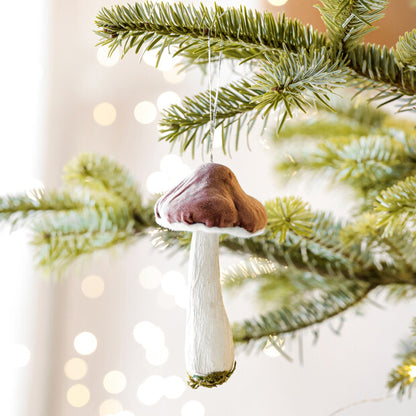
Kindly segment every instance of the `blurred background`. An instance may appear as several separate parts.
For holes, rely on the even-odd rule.
[[[318,344],[312,345],[312,335],[304,336],[304,364],[300,365],[295,349],[290,363],[270,348],[257,355],[237,354],[237,370],[228,383],[214,390],[192,390],[185,385],[184,344],[186,262],[182,256],[171,257],[154,249],[150,238],[129,247],[98,254],[71,268],[60,281],[34,270],[28,232],[2,229],[0,233],[1,264],[0,299],[1,344],[0,359],[0,409],[3,416],[121,416],[160,415],[203,416],[237,414],[241,416],[265,414],[328,416],[338,409],[362,400],[367,402],[338,413],[343,415],[366,416],[415,415],[416,399],[399,401],[395,398],[373,401],[386,395],[385,384],[389,370],[394,366],[398,340],[406,335],[415,307],[404,303],[395,306],[379,303],[365,307],[365,316],[349,313],[340,337],[324,326]],[[130,169],[137,179],[146,198],[165,189],[202,162],[200,158],[181,157],[166,144],[158,142],[157,120],[166,106],[207,87],[207,81],[198,70],[179,74],[172,59],[166,58],[156,70],[154,56],[148,54],[139,64],[139,57],[129,53],[122,61],[117,53],[108,59],[106,49],[95,47],[94,18],[100,7],[116,4],[116,0],[65,1],[61,0],[23,0],[2,3],[3,43],[0,112],[0,193],[10,193],[45,187],[49,189],[59,186],[63,166],[81,152],[89,151],[111,156]],[[300,194],[316,208],[332,209],[338,217],[348,216],[350,204],[347,195],[327,195],[319,184],[281,185],[275,175],[267,137],[252,135],[251,151],[243,147],[230,160],[215,149],[215,160],[231,167],[247,193],[263,201],[277,195]],[[416,11],[410,0],[394,0],[379,30],[368,37],[369,41],[394,45],[399,35],[415,27]],[[220,1],[221,5],[244,5],[276,13],[283,12],[323,30],[318,11],[313,6],[318,0]],[[246,298],[225,298],[230,321],[248,316],[254,312]],[[220,76],[223,84],[234,75],[225,66]],[[225,267],[235,259],[222,255],[221,264]]]

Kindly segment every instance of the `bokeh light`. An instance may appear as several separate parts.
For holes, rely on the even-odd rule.
[[[184,164],[181,157],[177,155],[173,154],[167,154],[161,158],[160,165],[160,170],[167,173],[181,169],[182,165]]]
[[[169,71],[173,69],[175,65],[178,61],[178,59],[173,58],[171,54],[167,51],[166,49],[158,61],[157,69],[161,71]],[[158,50],[151,50],[145,52],[143,56],[143,61],[148,65],[152,67],[156,68],[157,61],[158,57]]]
[[[167,154],[161,158],[160,165],[160,170],[168,175],[169,175],[171,181],[175,184],[187,176],[192,172],[191,168],[183,162],[182,158],[176,155],[172,154]]]
[[[28,347],[24,345],[20,344],[15,344],[11,346],[10,357],[11,362],[13,367],[18,368],[25,367],[29,362],[31,357],[31,353]]]
[[[171,295],[175,295],[181,291],[186,285],[184,276],[179,272],[175,270],[172,270],[165,273],[162,277],[161,284],[162,290],[166,293]]]
[[[157,99],[157,107],[159,111],[162,111],[167,108],[174,104],[178,104],[182,101],[181,100],[179,96],[176,92],[170,91],[166,91],[159,95]]]
[[[97,59],[100,64],[104,66],[110,67],[115,65],[119,62],[120,58],[120,52],[118,49],[114,50],[114,51],[111,56],[108,56],[109,50],[110,49],[106,46],[102,46],[98,48],[97,53]]]
[[[84,295],[89,298],[94,299],[98,298],[99,297],[103,294],[104,290],[104,282],[102,278],[100,276],[96,275],[90,275],[85,277],[82,281],[81,285],[81,289]]]
[[[152,323],[148,321],[142,321],[135,326],[133,333],[135,340],[140,344],[146,349],[156,349],[160,348],[164,346],[165,340],[165,336],[163,331],[158,327]]]
[[[155,289],[159,287],[160,285],[162,274],[160,270],[156,267],[151,265],[145,267],[140,271],[139,276],[139,281],[143,288],[148,289]]]
[[[85,385],[81,384],[77,384],[72,386],[67,390],[67,395],[66,395],[68,403],[72,406],[75,407],[81,407],[85,406],[88,402],[90,398],[90,394],[89,390]]]
[[[153,194],[161,194],[165,192],[169,189],[167,185],[168,179],[167,175],[164,172],[158,171],[151,173],[146,180],[146,186],[149,192]]]
[[[145,354],[146,359],[151,365],[158,366],[163,365],[167,360],[169,356],[169,352],[166,346],[163,345],[156,348],[150,348],[146,349],[146,356]]]
[[[269,3],[274,6],[281,6],[287,3],[288,0],[268,0]]]
[[[160,162],[160,171],[153,172],[148,177],[146,183],[147,188],[151,193],[156,194],[164,193],[176,185],[191,173],[191,168],[183,162],[179,156],[171,154],[168,154],[163,157]]]
[[[72,380],[78,380],[82,379],[86,375],[88,368],[87,364],[83,359],[79,358],[72,358],[65,363],[64,368],[64,372],[67,378],[71,379]]]
[[[115,370],[107,373],[104,377],[103,382],[103,386],[106,391],[112,394],[117,394],[123,391],[126,387],[127,381],[125,375],[120,371]]]
[[[164,71],[163,74],[164,79],[169,83],[173,84],[177,84],[181,82],[185,79],[186,75],[184,71],[181,71],[182,66],[175,66],[174,68],[168,71]]]
[[[411,367],[410,365],[409,372],[409,376],[412,378],[416,378],[416,366],[412,365]]]
[[[181,411],[181,416],[204,416],[205,414],[205,409],[203,405],[198,401],[194,400],[190,400],[183,405]]]
[[[156,118],[157,112],[156,106],[152,103],[148,101],[142,101],[137,104],[134,109],[134,116],[137,121],[142,124],[149,124],[153,122]]]
[[[185,309],[187,308],[188,300],[188,291],[186,286],[183,286],[183,287],[177,290],[174,297],[175,302],[177,306],[183,309]]]
[[[111,104],[107,102],[103,102],[97,105],[96,105],[93,111],[93,117],[96,123],[102,126],[108,126],[114,123],[114,122],[116,118],[116,111],[115,107]]]
[[[99,411],[100,416],[113,416],[123,411],[123,407],[121,403],[118,400],[114,399],[108,399],[103,402],[102,402],[100,406]]]
[[[146,405],[153,405],[157,403],[164,394],[164,387],[165,385],[163,377],[158,375],[154,375],[149,377],[138,387],[137,394],[138,400],[142,403]]]
[[[164,387],[164,396],[169,399],[176,399],[183,395],[183,394],[185,390],[185,384],[181,377],[175,376],[170,376],[165,378]]]
[[[97,347],[97,340],[95,336],[95,335],[90,332],[82,332],[77,335],[74,339],[74,347],[77,352],[82,355],[89,355],[93,353],[96,349]]]

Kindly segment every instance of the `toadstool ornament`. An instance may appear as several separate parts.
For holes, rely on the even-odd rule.
[[[233,236],[246,238],[262,233],[267,221],[266,211],[261,203],[243,191],[232,171],[225,166],[214,163],[207,163],[198,168],[192,175],[181,182],[157,201],[155,207],[156,222],[166,228],[178,231],[189,231],[193,233],[191,243],[188,282],[188,300],[186,324],[185,355],[186,367],[189,378],[188,384],[195,389],[200,386],[214,387],[228,380],[235,368],[233,339],[230,324],[224,307],[221,289],[219,263],[219,234],[229,234]]]

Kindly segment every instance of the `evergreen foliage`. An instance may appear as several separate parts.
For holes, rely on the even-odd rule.
[[[403,351],[396,355],[401,360],[401,364],[390,373],[388,384],[389,389],[396,389],[399,397],[401,397],[407,393],[410,398],[412,391],[416,386],[416,318],[414,318],[411,328],[412,337],[408,342],[402,343],[402,347]]]
[[[101,45],[108,45],[111,53],[117,48],[138,53],[157,50],[159,59],[166,51],[183,56],[188,66],[207,66],[208,38],[213,59],[223,58],[252,67],[251,75],[219,89],[216,127],[221,125],[224,154],[231,152],[233,136],[236,151],[244,125],[249,132],[260,115],[266,124],[274,112],[279,116],[272,142],[274,154],[288,155],[287,159],[276,159],[277,170],[285,172],[294,180],[305,171],[332,178],[334,184],[343,182],[356,191],[357,201],[353,216],[340,222],[327,212],[316,212],[299,197],[275,198],[264,203],[269,214],[265,234],[249,239],[220,236],[221,247],[242,257],[243,261],[224,274],[224,286],[235,292],[247,285],[254,285],[261,310],[259,316],[233,324],[234,338],[240,345],[264,347],[267,342],[283,334],[296,336],[306,329],[315,331],[319,325],[363,302],[370,291],[379,290],[395,301],[416,297],[416,211],[416,140],[414,123],[397,119],[366,103],[339,103],[330,99],[334,89],[346,86],[355,88],[357,94],[369,92],[371,100],[400,101],[400,110],[414,110],[416,93],[415,52],[415,30],[400,38],[394,50],[388,50],[382,45],[366,45],[361,42],[363,35],[374,29],[373,24],[380,19],[387,4],[387,0],[321,0],[320,12],[327,27],[327,36],[297,21],[241,8],[236,9],[212,8],[147,2],[101,9],[96,21]],[[37,264],[49,271],[61,270],[80,256],[152,235],[154,247],[182,252],[189,248],[191,234],[159,229],[154,220],[152,202],[144,203],[135,182],[128,171],[107,157],[84,154],[70,162],[65,169],[63,190],[0,197],[0,221],[16,227],[26,225],[32,229]],[[198,146],[208,148],[210,108],[216,94],[206,90],[169,108],[161,121],[161,139],[180,146],[181,151],[195,151]],[[390,375],[388,386],[402,395],[415,386],[416,359],[415,344],[411,343],[400,364]],[[318,109],[315,115],[301,118],[294,116],[311,108]]]
[[[366,45],[360,42],[363,36],[374,29],[373,23],[380,19],[387,4],[387,0],[323,0],[319,8],[328,31],[328,37],[295,20],[289,19],[282,15],[276,18],[269,12],[261,13],[248,10],[244,7],[225,9],[217,5],[211,10],[202,5],[198,7],[180,4],[156,3],[147,2],[101,9],[96,21],[101,45],[108,45],[111,53],[120,46],[125,54],[132,49],[136,53],[156,50],[159,58],[169,49],[174,55],[187,57],[189,66],[196,64],[207,65],[208,45],[214,60],[221,53],[223,57],[237,61],[241,64],[251,64],[254,75],[249,79],[243,79],[220,90],[218,116],[216,126],[222,126],[224,153],[230,148],[224,144],[232,135],[232,125],[236,126],[236,148],[241,127],[246,123],[249,129],[260,113],[267,123],[269,111],[278,109],[281,113],[278,125],[280,129],[287,118],[293,117],[295,108],[303,111],[319,102],[328,105],[329,98],[336,86],[353,85],[360,91],[372,93],[372,100],[380,100],[384,103],[398,100],[402,110],[413,109],[416,90],[416,73],[411,61],[414,39],[413,32],[399,39],[397,52],[378,45]],[[208,91],[186,99],[182,105],[175,105],[166,112],[161,124],[163,130],[161,139],[179,144],[181,151],[200,145],[209,134],[207,109],[215,97]],[[251,110],[256,110],[252,117],[246,117]]]

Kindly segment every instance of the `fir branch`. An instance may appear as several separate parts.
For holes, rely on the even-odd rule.
[[[297,197],[289,197],[277,198],[274,200],[268,201],[264,204],[267,212],[268,223],[267,227],[273,238],[278,234],[280,235],[279,239],[279,243],[285,242],[286,235],[289,230],[299,235],[309,236],[312,231],[312,219],[314,215],[311,211],[309,205]]]
[[[207,91],[190,98],[185,98],[181,105],[173,105],[166,110],[160,123],[161,140],[167,141],[173,144],[179,142],[180,151],[183,152],[191,145],[193,155],[194,154],[196,146],[204,143],[209,136],[210,130],[207,126],[210,121],[209,108],[209,101],[214,101],[215,93]],[[236,124],[236,136],[238,140],[240,127],[247,119],[250,113],[254,111],[256,107],[255,98],[265,92],[263,91],[254,89],[251,82],[243,80],[239,82],[233,83],[226,87],[220,88],[218,92],[218,103],[216,117],[216,127],[222,126],[222,146],[224,153],[227,153],[227,146],[230,150],[230,145],[227,141],[232,133],[233,125]],[[249,126],[254,123],[256,117],[252,117],[249,121]],[[237,151],[239,143],[237,139],[234,146]]]
[[[85,208],[79,212],[72,211],[60,212],[53,216],[39,219],[33,226],[34,236],[31,243],[36,247],[35,258],[37,265],[47,270],[61,271],[79,256],[89,254],[97,250],[111,247],[122,242],[133,241],[133,237],[137,237],[139,232],[135,226],[135,222],[126,204],[119,200],[111,205],[108,200],[105,205],[97,205]]]
[[[302,149],[303,154],[291,154],[289,160],[285,159],[279,163],[278,169],[284,171],[313,170],[328,174],[335,180],[344,182],[350,185],[359,192],[365,199],[366,204],[372,203],[380,191],[416,172],[416,155],[414,151],[416,141],[415,137],[408,137],[393,130],[386,130],[384,135],[372,135],[357,137],[353,135],[348,137],[332,137],[319,143],[317,148],[310,150],[306,148]]]
[[[232,252],[266,259],[284,266],[297,268],[299,270],[331,278],[339,276],[349,279],[366,282],[374,286],[395,283],[415,284],[414,274],[400,273],[393,267],[386,264],[381,268],[375,264],[372,253],[366,250],[346,248],[342,243],[338,235],[342,224],[334,221],[330,215],[322,213],[316,215],[313,219],[312,233],[309,237],[296,235],[289,231],[284,243],[280,244],[270,236],[267,226],[265,236],[260,236],[247,239],[236,238],[225,235],[220,238],[220,245]],[[154,246],[175,251],[190,247],[190,233],[180,233],[159,229],[155,235]]]
[[[356,75],[363,77],[354,83],[355,87],[361,92],[369,92],[373,94],[371,100],[376,101],[382,101],[381,105],[396,101],[400,106],[401,111],[413,109],[415,105],[416,87],[416,70],[409,68],[404,68],[396,61],[393,50],[388,51],[387,48],[372,44],[361,44],[350,50],[348,55],[349,59],[348,66],[355,71]],[[373,93],[374,88],[378,93]]]
[[[301,301],[265,314],[251,320],[246,320],[240,323],[233,323],[233,329],[234,341],[237,343],[247,343],[268,337],[291,333],[313,326],[331,318],[356,305],[363,300],[372,288],[370,285],[358,282],[351,281],[342,288],[311,294],[309,300],[302,299]]]
[[[51,191],[47,193],[44,191],[35,191],[30,194],[16,195],[7,195],[0,198],[0,222],[8,222],[12,227],[23,225],[29,221],[33,221],[43,215],[53,215],[60,211],[77,211],[87,206],[91,205],[90,195],[86,193],[75,192],[61,192]]]
[[[233,265],[221,274],[221,279],[223,287],[230,291],[235,292],[247,284],[255,284],[255,288],[257,299],[262,309],[271,306],[275,307],[289,306],[295,302],[298,302],[309,298],[310,293],[317,291],[326,291],[330,289],[343,288],[348,280],[341,276],[334,276],[327,278],[313,273],[301,271],[293,267],[283,267],[266,259],[253,257]]]
[[[132,212],[136,222],[144,224],[149,222],[147,218],[143,218],[140,214],[143,210],[141,195],[137,192],[138,186],[129,171],[108,157],[88,153],[84,153],[75,158],[64,167],[64,181],[69,186],[81,187],[89,189],[97,198],[100,195],[113,195],[124,201]]]
[[[206,8],[202,3],[199,7],[181,4],[156,3],[146,2],[123,6],[117,6],[102,9],[97,16],[96,23],[99,29],[96,33],[101,37],[100,45],[109,45],[111,52],[121,46],[124,54],[133,48],[137,54],[140,50],[159,49],[159,55],[173,46],[178,47],[177,54],[184,54],[196,60],[207,55],[207,40],[209,35],[213,55],[222,52],[225,57],[243,59],[259,58],[275,53],[284,46],[293,52],[301,48],[320,48],[328,44],[325,36],[316,31],[310,26],[305,26],[296,20],[288,19],[283,15],[276,19],[270,12],[262,14],[242,7],[225,9],[218,5],[211,9]]]
[[[321,13],[322,18],[326,26],[330,40],[335,48],[343,52],[349,50],[354,46],[367,34],[375,29],[372,24],[384,16],[383,12],[388,4],[388,0],[321,0],[322,6],[317,6]]]
[[[390,372],[389,379],[387,385],[390,390],[397,389],[397,396],[402,397],[407,393],[410,399],[412,391],[416,386],[416,318],[414,318],[411,325],[412,339],[401,343],[402,351],[398,354],[397,358],[400,358],[402,362],[395,369]]]
[[[282,112],[279,125],[279,130],[287,117],[293,117],[295,108],[304,112],[316,102],[329,106],[329,96],[333,88],[344,83],[346,73],[340,62],[332,63],[324,49],[310,52],[304,50],[299,55],[286,51],[282,51],[277,62],[270,62],[262,67],[261,72],[248,81],[244,80],[231,84],[227,87],[220,88],[218,92],[218,104],[216,116],[216,127],[222,126],[222,141],[224,154],[230,147],[228,141],[232,132],[232,125],[236,124],[236,138],[235,146],[238,150],[238,138],[241,126],[248,120],[249,131],[260,114],[267,121],[268,113],[280,108]],[[209,135],[208,125],[210,118],[208,110],[210,101],[214,101],[214,92],[207,91],[190,98],[186,98],[181,105],[173,105],[165,113],[160,123],[162,136],[160,140],[165,140],[173,144],[180,140],[180,148],[183,152],[192,144],[193,153],[196,146],[202,144]]]
[[[338,117],[327,114],[328,115],[317,118],[308,118],[304,120],[291,120],[287,121],[279,133],[276,128],[272,137],[275,142],[279,142],[285,140],[297,138],[308,139],[332,139],[336,137],[359,136],[363,136],[369,134],[372,129],[371,125],[364,126],[344,120]],[[283,166],[281,170],[286,170]]]
[[[374,253],[375,258],[383,253],[384,260],[392,265],[402,277],[407,276],[411,278],[416,270],[416,254],[412,240],[408,236],[405,232],[399,231],[387,238],[384,234],[384,228],[380,227],[378,218],[376,214],[372,212],[367,212],[357,218],[342,229],[340,233],[340,237],[346,248],[354,250],[363,250],[364,248]],[[403,289],[397,286],[389,291],[390,295],[397,294],[396,298],[401,294],[410,293],[411,291],[403,285]]]
[[[386,183],[397,180],[408,175],[416,168],[416,159],[412,147],[405,146],[393,137],[389,136],[369,136],[338,143],[330,141],[321,144],[312,164],[315,169],[329,169],[334,171],[338,180],[348,182],[356,186],[360,186],[363,188],[369,188],[380,182]]]
[[[398,62],[405,66],[409,66],[414,67],[411,69],[415,69],[416,65],[416,29],[414,29],[410,32],[406,32],[403,36],[399,36],[399,40],[396,44],[395,56]]]
[[[384,226],[384,235],[389,236],[398,231],[406,230],[409,231],[414,239],[416,237],[414,229],[415,225],[416,205],[416,176],[412,176],[404,180],[385,190],[377,197],[375,207],[379,221],[379,226]]]

